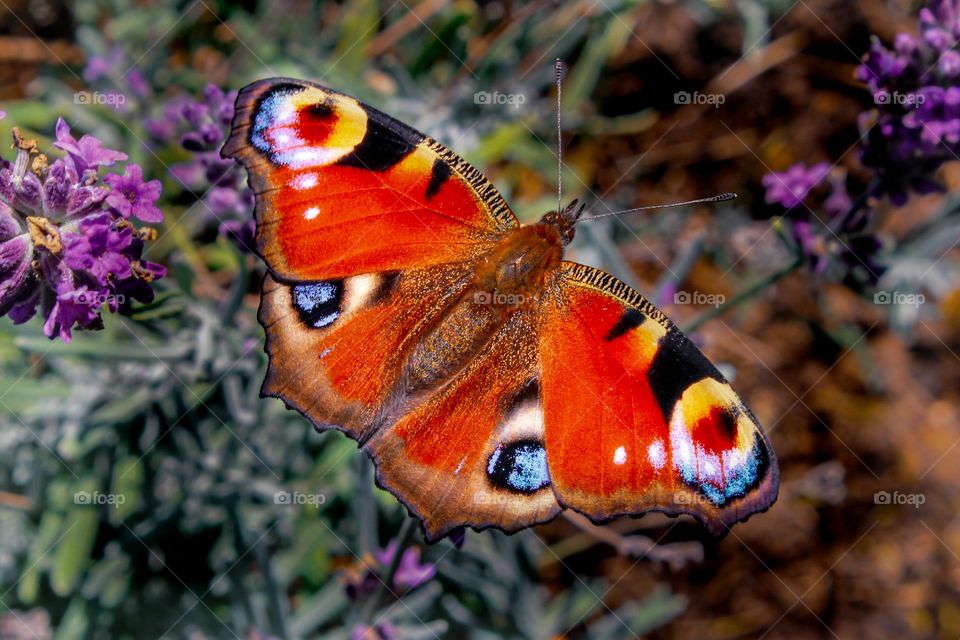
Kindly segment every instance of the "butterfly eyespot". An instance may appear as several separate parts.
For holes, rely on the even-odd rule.
[[[670,437],[674,465],[685,483],[718,506],[745,495],[764,478],[769,461],[765,448],[752,427],[752,418],[740,405],[736,404],[729,386],[711,378],[705,378],[686,389],[676,404],[670,423]]]
[[[303,322],[312,328],[324,328],[336,321],[340,314],[343,294],[343,281],[325,281],[315,283],[299,284],[292,287],[293,302]]]
[[[545,448],[542,443],[534,440],[521,440],[506,444],[499,444],[488,459],[487,470],[488,479],[495,487],[526,494],[533,493],[547,486],[549,482]]]

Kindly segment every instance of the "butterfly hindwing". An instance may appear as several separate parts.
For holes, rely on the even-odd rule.
[[[416,402],[391,425],[379,431],[365,447],[377,462],[379,483],[396,495],[423,521],[428,539],[435,540],[454,528],[466,525],[479,529],[492,526],[510,532],[554,518],[561,510],[552,491],[547,467],[542,415],[536,378],[539,371],[534,314],[518,311],[499,328],[469,362],[426,401]],[[414,358],[410,367],[420,368],[425,364]],[[456,330],[450,325],[440,332]],[[473,307],[468,298],[465,308]]]
[[[263,390],[263,394],[279,397],[308,417],[318,426],[334,426],[360,440],[382,422],[398,392],[405,361],[410,357],[417,339],[457,298],[469,281],[469,270],[460,265],[441,265],[422,269],[353,276],[342,279],[309,282],[301,281],[285,282],[268,275],[264,282],[259,318],[267,333],[267,348],[270,364]]]
[[[778,476],[774,454],[755,418],[716,368],[658,309],[613,276],[592,268],[566,261],[561,268],[553,303],[543,306],[540,348],[547,459],[555,493],[563,506],[573,508],[597,521],[654,510],[695,515],[716,533],[758,510],[765,510],[776,498]]]

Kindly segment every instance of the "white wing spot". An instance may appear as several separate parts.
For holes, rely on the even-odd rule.
[[[624,446],[620,446],[615,450],[613,460],[614,464],[618,465],[622,465],[626,462],[627,454]]]
[[[314,219],[319,215],[320,211],[319,207],[314,206],[309,208],[304,211],[304,215],[305,219],[310,220]]]
[[[318,183],[318,174],[311,172],[310,173],[302,174],[295,177],[292,181],[292,186],[299,190],[306,190],[315,187]]]
[[[662,468],[666,462],[666,454],[663,441],[658,439],[648,447],[648,458],[651,464],[658,470]]]

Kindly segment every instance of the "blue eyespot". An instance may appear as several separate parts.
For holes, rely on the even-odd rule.
[[[294,305],[304,323],[314,328],[322,328],[330,325],[339,317],[343,291],[343,281],[325,281],[323,282],[293,285],[292,289]]]
[[[503,445],[498,445],[488,460],[487,469],[488,478],[494,486],[521,493],[532,493],[548,485],[549,479],[545,450],[541,442],[530,440],[522,440]]]

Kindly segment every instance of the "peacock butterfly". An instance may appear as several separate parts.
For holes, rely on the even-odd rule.
[[[774,503],[779,485],[776,458],[756,419],[720,373],[659,309],[630,287],[605,272],[562,259],[584,206],[576,201],[530,225],[521,225],[489,179],[445,146],[365,104],[327,88],[297,79],[270,79],[253,83],[239,92],[232,132],[222,153],[243,163],[256,196],[257,250],[268,266],[259,314],[270,364],[261,394],[278,397],[323,429],[339,429],[357,441],[376,463],[378,484],[395,495],[422,521],[429,541],[462,526],[513,531],[549,520],[568,507],[597,522],[652,511],[693,514],[716,534]]]

